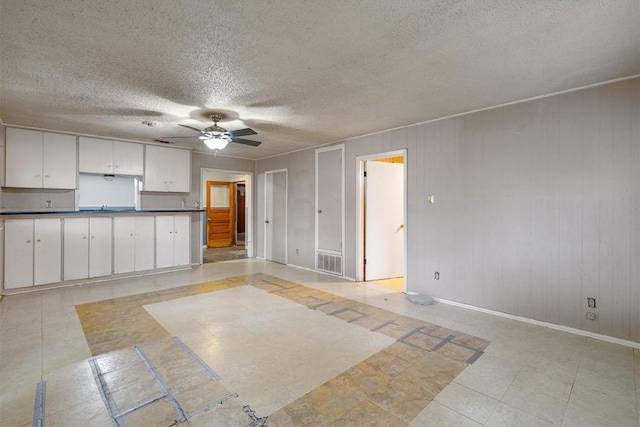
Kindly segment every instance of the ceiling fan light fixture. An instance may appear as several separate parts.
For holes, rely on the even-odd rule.
[[[203,141],[208,148],[214,150],[220,150],[224,149],[227,145],[229,141],[225,138],[213,138],[209,139],[204,139]]]

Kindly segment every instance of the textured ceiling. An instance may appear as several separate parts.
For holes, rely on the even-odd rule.
[[[203,128],[209,124],[206,112],[224,111],[229,119],[220,124],[230,130],[249,126],[259,134],[248,138],[264,141],[258,149],[231,144],[223,154],[251,158],[258,158],[354,136],[640,73],[640,0],[391,1],[297,0],[266,1],[84,0],[0,0],[0,118],[6,123],[145,141],[175,135],[191,135],[177,123]],[[141,125],[143,119],[159,123],[154,128]],[[201,143],[196,140],[185,144],[202,149]]]

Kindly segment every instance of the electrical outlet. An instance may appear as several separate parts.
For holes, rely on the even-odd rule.
[[[299,249],[296,249],[296,254],[299,254]]]
[[[439,272],[435,272],[435,280],[439,280],[440,276]]]
[[[596,299],[592,297],[588,297],[587,300],[588,304],[588,308],[597,308],[596,303]]]
[[[183,198],[182,201],[182,206],[184,209],[187,205],[187,200]]]
[[[596,320],[596,313],[591,312],[587,312],[586,314],[586,318],[593,321]]]
[[[46,200],[45,203],[45,207],[47,208],[51,208],[52,206],[52,201],[50,200]]]

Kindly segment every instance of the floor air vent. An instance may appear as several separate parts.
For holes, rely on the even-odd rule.
[[[338,255],[320,252],[317,252],[317,270],[326,272],[342,276],[343,274],[343,270],[342,255]]]

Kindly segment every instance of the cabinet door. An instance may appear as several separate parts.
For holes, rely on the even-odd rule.
[[[107,140],[84,137],[79,137],[79,172],[92,173],[113,174],[113,141]]]
[[[168,191],[168,173],[170,162],[168,154],[169,149],[162,147],[158,147],[150,145],[146,145],[145,150],[144,187],[145,191]]]
[[[5,220],[5,269],[4,288],[8,289],[31,286],[33,285],[33,219]]]
[[[153,217],[149,216],[135,217],[135,271],[139,271],[150,270],[154,268],[155,232],[155,222]]]
[[[117,175],[128,175],[143,176],[143,144],[130,143],[118,141],[113,141],[113,173]]]
[[[77,156],[76,137],[72,135],[65,135],[45,132],[43,135],[43,188],[66,189],[75,189],[77,186]]]
[[[31,130],[12,128],[6,128],[6,155],[5,162],[6,166],[5,185],[9,187],[36,188],[42,188],[43,145],[43,132]]]
[[[89,229],[90,233],[89,248],[89,278],[110,275],[112,274],[112,217],[89,218]]]
[[[171,152],[171,158],[172,160],[169,164],[169,191],[176,192],[190,192],[191,164],[191,152],[187,150],[177,149],[169,149]]]
[[[189,215],[176,215],[174,218],[174,265],[186,265],[190,264],[190,219]]]
[[[156,216],[156,268],[174,267],[174,237],[173,233],[174,229],[174,216]]]
[[[84,279],[88,278],[89,270],[89,238],[88,240],[89,223],[88,218],[65,218],[63,229],[64,248],[63,253],[63,280],[69,280]]]
[[[135,245],[136,217],[114,217],[114,274],[130,272],[134,271],[135,265]]]
[[[61,266],[62,260],[62,236],[61,223],[60,219],[45,218],[47,219],[34,219],[34,236],[35,240],[34,247],[34,285],[39,285],[60,282],[62,277],[62,270]]]

